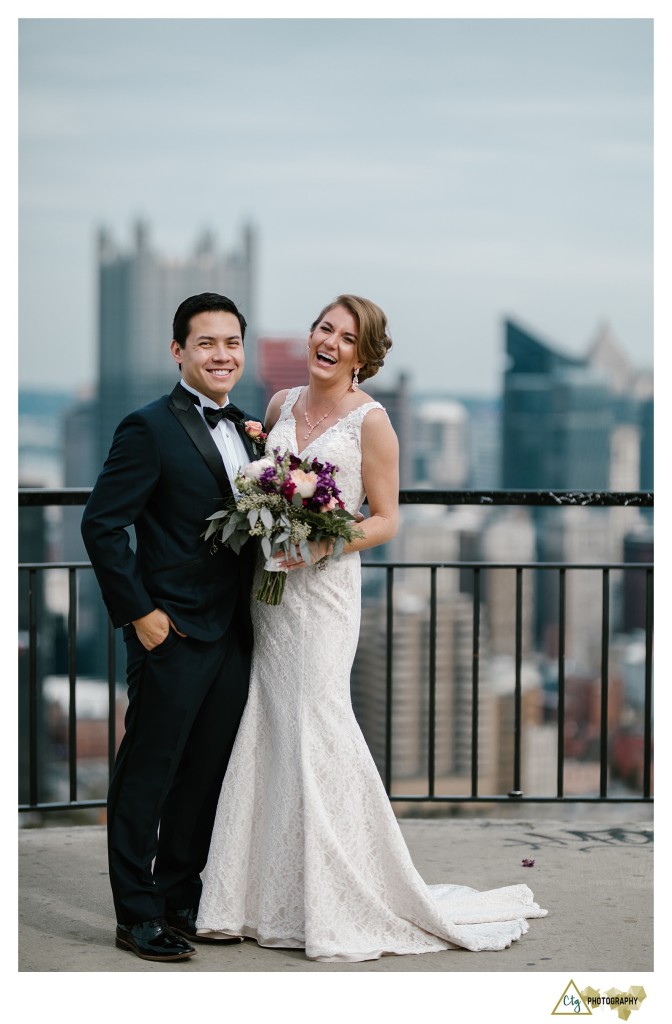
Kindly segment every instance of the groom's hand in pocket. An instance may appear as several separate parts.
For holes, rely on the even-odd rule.
[[[165,640],[171,628],[180,636],[187,636],[180,632],[166,613],[162,610],[157,608],[148,614],[132,621],[136,631],[136,635],[146,650],[150,651]]]

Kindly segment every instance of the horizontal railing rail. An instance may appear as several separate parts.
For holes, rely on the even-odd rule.
[[[472,560],[417,561],[377,561],[364,558],[362,568],[383,575],[385,635],[384,752],[381,774],[391,801],[415,804],[588,803],[652,802],[653,640],[653,562],[480,561]],[[27,581],[27,692],[28,796],[19,803],[19,811],[55,811],[103,807],[106,799],[83,799],[78,795],[77,688],[78,575],[92,571],[88,561],[54,562],[21,562],[18,568]],[[599,667],[599,783],[596,793],[578,795],[565,793],[565,746],[567,594],[568,572],[601,573],[601,663]],[[555,793],[542,796],[523,792],[523,658],[522,619],[525,580],[530,572],[557,573],[558,588],[556,766]],[[438,686],[437,643],[439,612],[438,583],[442,571],[456,570],[471,575],[472,617],[471,662],[471,767],[468,793],[454,794],[439,792],[435,762],[437,750],[436,715]],[[640,783],[638,791],[613,793],[609,777],[609,667],[609,642],[611,630],[610,584],[615,573],[642,572],[645,609],[645,652]],[[393,770],[396,739],[393,731],[395,576],[409,570],[424,570],[429,580],[427,712],[426,785],[422,792],[399,793]],[[485,572],[515,572],[515,620],[513,690],[514,713],[511,782],[505,793],[482,793],[479,772],[479,737],[482,659],[482,592]],[[42,692],[37,659],[40,630],[37,594],[39,575],[56,569],[68,575],[67,642],[68,711],[67,724],[68,800],[43,800],[40,788]],[[404,490],[399,493],[401,505],[572,507],[624,507],[653,508],[653,492],[521,491],[446,491]],[[84,506],[91,488],[19,488],[19,507]],[[117,743],[116,719],[117,669],[115,630],[107,621],[107,763],[110,772]]]
[[[455,506],[462,505],[495,506],[518,505],[540,507],[629,507],[652,508],[654,504],[654,495],[652,491],[629,491],[625,492],[566,490],[446,490],[402,489],[399,493],[400,505],[436,505]],[[93,488],[31,488],[25,487],[18,490],[19,507],[77,506],[86,504]]]

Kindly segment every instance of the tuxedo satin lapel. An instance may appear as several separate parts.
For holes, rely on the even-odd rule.
[[[219,451],[213,441],[209,431],[199,413],[183,387],[178,383],[170,396],[169,407],[204,459],[217,481],[223,495],[232,495],[232,488]]]

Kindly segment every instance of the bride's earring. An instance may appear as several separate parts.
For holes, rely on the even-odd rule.
[[[359,372],[359,368],[355,368],[351,384],[350,390],[354,392],[358,391],[359,385],[359,378],[358,376]]]

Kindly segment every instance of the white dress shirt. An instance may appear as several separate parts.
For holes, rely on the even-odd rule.
[[[235,486],[235,478],[240,469],[249,464],[250,459],[242,439],[233,423],[226,419],[222,419],[212,428],[205,419],[203,410],[206,406],[217,410],[229,404],[228,396],[224,406],[219,406],[212,400],[194,389],[182,379],[181,383],[184,388],[192,394],[198,397],[200,404],[197,408],[219,451],[233,490],[235,495],[239,494]]]

